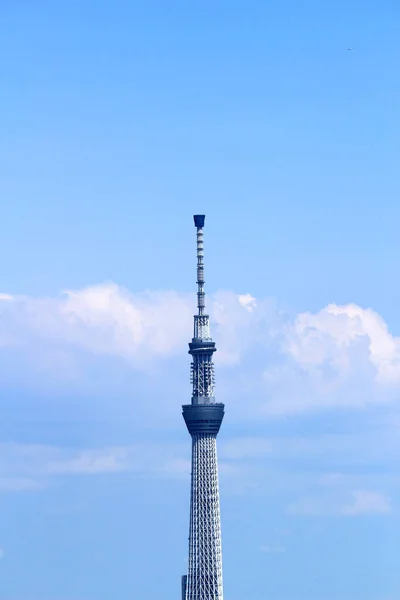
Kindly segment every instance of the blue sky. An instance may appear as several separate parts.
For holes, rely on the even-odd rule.
[[[225,596],[231,600],[397,600],[399,596],[400,437],[399,194],[400,85],[398,80],[400,11],[396,3],[291,1],[150,2],[1,1],[0,186],[0,406],[2,415],[0,466],[0,600],[97,600],[178,597],[187,554],[190,442],[179,409],[190,398],[188,344],[195,305],[195,240],[192,213],[205,212],[206,291],[216,344],[217,399],[226,402],[226,417],[219,439]]]

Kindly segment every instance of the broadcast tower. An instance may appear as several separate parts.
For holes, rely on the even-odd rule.
[[[191,494],[190,513],[188,573],[182,577],[182,600],[223,600],[222,563],[218,470],[216,439],[224,416],[224,404],[215,402],[214,391],[214,368],[212,357],[216,349],[210,335],[209,318],[205,311],[203,240],[204,215],[195,215],[194,220],[197,231],[197,300],[198,314],[194,316],[194,335],[189,347],[189,353],[192,357],[191,370],[191,381],[193,388],[191,403],[183,406],[183,416],[192,440]]]

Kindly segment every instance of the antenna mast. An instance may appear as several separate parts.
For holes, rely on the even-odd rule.
[[[205,314],[204,269],[204,260],[203,231],[205,219],[205,215],[194,215],[194,221],[197,231],[197,302],[198,314],[194,316],[194,333],[192,341],[189,345],[189,352],[193,358],[191,365],[191,382],[193,386],[192,404],[199,404],[214,403],[215,401],[213,390],[215,384],[214,367],[212,360],[212,355],[216,351],[215,344],[210,336],[209,315]]]

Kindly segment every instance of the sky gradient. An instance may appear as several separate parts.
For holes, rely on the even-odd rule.
[[[395,2],[239,1],[59,2],[17,0],[0,3],[2,83],[0,87],[0,410],[0,600],[114,600],[180,598],[180,577],[186,569],[189,508],[190,442],[179,408],[190,399],[188,347],[196,304],[195,213],[206,213],[205,244],[206,290],[216,354],[216,397],[227,405],[219,442],[225,598],[231,600],[393,600],[400,598],[399,550],[400,528],[400,358],[399,209],[400,91],[400,10]]]

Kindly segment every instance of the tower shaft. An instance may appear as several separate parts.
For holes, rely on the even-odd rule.
[[[192,440],[192,459],[188,572],[182,579],[182,600],[223,600],[222,559],[217,451],[216,439],[224,416],[224,404],[215,402],[214,391],[214,368],[212,357],[216,349],[210,335],[209,317],[205,312],[203,245],[204,215],[196,215],[194,218],[197,229],[197,302],[198,314],[194,316],[194,335],[188,349],[192,357],[191,370],[191,380],[193,388],[191,403],[183,406],[183,416]]]
[[[218,473],[216,434],[199,433],[192,435],[192,466],[190,520],[188,571],[186,589],[186,600],[222,600],[223,596],[222,583],[222,559]]]

